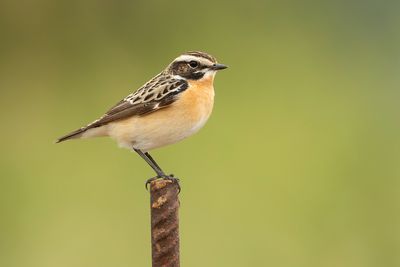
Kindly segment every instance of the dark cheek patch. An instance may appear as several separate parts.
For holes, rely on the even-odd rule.
[[[191,74],[187,77],[185,77],[189,79],[196,80],[200,79],[206,74],[200,71],[199,72],[195,72],[189,73]]]
[[[201,66],[198,68],[194,69],[189,67],[187,63],[188,62],[177,62],[173,64],[172,69],[173,74],[178,75],[187,79],[196,80],[201,79],[204,75],[205,73],[201,71],[202,69],[206,68],[205,66]]]
[[[190,72],[189,71],[188,66],[185,64],[180,64],[179,67],[178,72],[183,74],[184,73]]]

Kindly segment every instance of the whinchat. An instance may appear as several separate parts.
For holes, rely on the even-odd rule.
[[[136,91],[126,97],[111,108],[101,117],[88,125],[59,138],[56,143],[71,139],[104,136],[108,136],[116,140],[121,147],[132,149],[140,155],[152,168],[160,178],[175,179],[170,176],[167,176],[148,152],[153,149],[175,143],[196,133],[203,127],[212,112],[214,100],[214,92],[213,81],[217,71],[228,67],[218,63],[214,57],[204,52],[193,51],[182,54],[170,63],[167,68],[146,83]]]

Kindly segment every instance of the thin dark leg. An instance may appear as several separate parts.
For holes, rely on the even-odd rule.
[[[148,152],[143,153],[146,155],[148,159],[150,159],[155,166],[162,172],[164,173],[161,168],[153,158]]]
[[[134,149],[134,151],[140,155],[149,165],[156,173],[158,177],[164,177],[166,176],[159,166],[154,162],[153,161],[155,160],[150,159],[147,155],[140,150],[138,149]]]
[[[179,191],[180,193],[181,189],[178,178],[174,178],[174,175],[165,175],[165,174],[160,167],[148,152],[142,152],[141,150],[137,149],[134,148],[134,151],[140,155],[150,166],[157,174],[157,176],[152,178],[148,179],[145,184],[146,189],[148,189],[148,186],[151,182],[152,181],[156,179],[161,178],[167,179],[177,183]]]

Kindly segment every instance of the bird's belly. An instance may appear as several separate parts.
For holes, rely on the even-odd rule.
[[[197,98],[194,102],[179,99],[170,106],[159,110],[144,116],[138,116],[116,122],[109,125],[109,135],[117,141],[119,145],[130,149],[135,148],[145,151],[175,143],[196,133],[202,128],[208,119],[211,113],[213,104],[213,97],[210,99]]]
[[[135,127],[135,132],[132,137],[133,145],[135,148],[140,149],[145,151],[175,143],[184,139],[194,134],[200,130],[204,125],[208,118],[200,118],[196,121],[192,121],[187,118],[183,117],[174,117],[172,116],[165,120],[153,119],[147,119],[145,123],[139,127]]]

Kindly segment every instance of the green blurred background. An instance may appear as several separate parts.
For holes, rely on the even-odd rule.
[[[0,103],[1,107],[0,202],[0,267],[150,266],[149,197],[143,182],[154,173],[136,154],[117,148],[114,142],[105,138],[52,144],[57,137],[91,121],[161,70],[180,53],[190,50],[201,50],[211,53],[231,68],[216,75],[216,107],[209,122],[199,134],[176,145],[152,152],[164,168],[182,179],[181,208],[181,266],[242,266],[317,267],[400,266],[400,122],[399,118],[400,48],[400,1],[197,1],[13,1],[1,0],[0,5]]]

